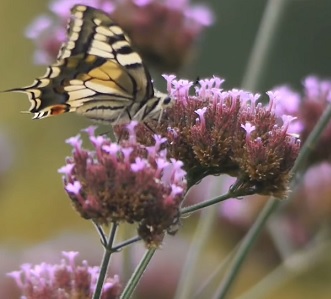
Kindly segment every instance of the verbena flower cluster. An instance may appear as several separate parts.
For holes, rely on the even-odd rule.
[[[6,274],[15,279],[17,285],[21,290],[23,295],[21,299],[44,299],[48,298],[57,299],[73,298],[86,299],[91,299],[95,289],[100,269],[99,267],[92,267],[88,265],[87,261],[83,261],[81,265],[76,265],[75,260],[79,252],[62,252],[64,257],[60,264],[54,264],[42,263],[38,265],[24,264],[21,266],[21,270]],[[112,278],[107,278],[103,286],[102,295],[102,299],[114,299],[119,298],[122,286],[119,281],[119,277],[116,275]]]
[[[119,143],[113,143],[107,136],[95,136],[95,127],[90,127],[86,131],[93,148],[92,152],[82,148],[82,141],[80,136],[72,137],[66,141],[73,147],[72,157],[67,159],[67,164],[58,171],[64,175],[65,188],[75,208],[84,218],[89,219],[100,225],[124,221],[138,224],[138,234],[145,242],[148,247],[158,247],[162,241],[165,231],[172,228],[177,224],[179,215],[179,207],[186,190],[185,172],[182,168],[182,162],[172,158],[167,159],[167,150],[163,149],[166,139],[154,134],[154,144],[148,147],[137,142],[135,132],[136,122],[132,122],[126,126],[129,136],[127,140],[122,139]]]
[[[303,82],[303,92],[301,94],[286,86],[279,87],[275,89],[279,95],[278,114],[290,113],[298,118],[293,124],[291,130],[296,133],[299,133],[302,140],[304,143],[324,111],[331,101],[331,80],[323,80],[313,76],[308,76]],[[327,160],[331,161],[331,153],[329,149],[331,145],[331,125],[330,123],[323,132],[319,141],[309,158],[310,163],[314,163]]]
[[[269,101],[268,106],[258,102],[260,94],[252,94],[246,91],[234,89],[227,91],[221,89],[222,80],[216,77],[199,81],[199,86],[195,86],[195,95],[191,97],[190,92],[193,83],[185,80],[176,80],[174,75],[165,76],[168,82],[168,92],[176,100],[173,107],[164,112],[162,122],[151,127],[159,134],[167,137],[169,141],[167,147],[169,156],[183,161],[189,186],[195,184],[208,175],[228,174],[238,178],[237,185],[250,193],[271,194],[278,197],[283,197],[286,193],[290,177],[289,172],[292,167],[300,149],[300,141],[288,131],[289,126],[294,117],[284,115],[280,118],[274,113],[278,103],[277,93],[268,91]],[[140,142],[147,143],[145,126],[140,126]]]
[[[48,64],[54,61],[61,45],[66,40],[66,30],[67,22],[70,16],[70,9],[76,4],[82,4],[91,6],[102,10],[110,15],[114,21],[118,23],[131,38],[133,43],[145,60],[156,62],[158,67],[163,70],[174,70],[178,68],[186,61],[195,42],[205,28],[213,23],[213,16],[211,11],[204,5],[199,5],[191,6],[188,0],[182,1],[168,0],[164,1],[156,0],[126,0],[122,1],[110,0],[55,0],[49,7],[54,16],[43,15],[38,17],[29,27],[26,32],[27,37],[35,41],[37,49],[35,55],[35,63]]]

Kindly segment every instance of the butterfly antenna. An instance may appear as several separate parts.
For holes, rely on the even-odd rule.
[[[13,89],[9,89],[0,91],[0,92],[4,93],[9,92],[26,92],[26,88],[11,88]]]
[[[193,86],[197,86],[198,85],[200,80],[200,76],[197,76],[195,82],[194,80]]]

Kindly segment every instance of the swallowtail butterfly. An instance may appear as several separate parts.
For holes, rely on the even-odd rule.
[[[8,90],[27,93],[31,104],[29,111],[34,114],[34,119],[39,119],[68,112],[75,112],[93,120],[109,124],[121,124],[131,120],[142,121],[153,118],[157,119],[161,116],[163,109],[170,105],[172,101],[170,97],[154,89],[150,75],[138,53],[133,50],[129,38],[118,25],[113,22],[109,16],[102,11],[84,5],[77,5],[72,8],[70,20],[68,26],[68,41],[64,43],[58,54],[57,61],[52,65],[48,67],[45,75],[35,80],[33,84],[26,87]]]

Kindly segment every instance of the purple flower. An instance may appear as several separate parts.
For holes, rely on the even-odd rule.
[[[172,95],[184,101],[186,100],[189,95],[189,90],[193,83],[188,80],[174,80],[172,81],[173,87],[171,94]]]
[[[325,80],[321,80],[317,77],[313,76],[309,76],[303,81],[303,85],[305,89],[306,96],[312,100],[314,99],[317,100],[320,98],[324,98],[323,99],[327,97],[331,89],[331,81]]]
[[[134,172],[142,171],[148,164],[147,160],[146,159],[142,159],[139,157],[138,156],[135,160],[135,162],[131,164],[131,170]]]
[[[48,16],[42,15],[38,17],[37,17],[31,25],[27,28],[25,33],[27,37],[31,39],[35,39],[39,37],[44,31],[50,28],[53,24],[52,19]]]
[[[318,224],[322,223],[325,221],[329,221],[331,214],[331,200],[330,196],[331,188],[330,182],[331,172],[331,167],[330,162],[324,162],[311,166],[305,173],[301,182],[298,186],[296,194],[295,193],[296,199],[300,200],[301,204],[303,200],[303,205],[301,205],[301,209],[304,208],[304,213],[305,217],[309,217],[309,220]]]
[[[285,115],[289,114],[297,118],[292,120],[287,125],[288,127],[287,132],[291,135],[300,133],[298,134],[304,143],[328,105],[331,91],[331,80],[323,80],[315,76],[310,76],[303,80],[303,90],[302,95],[286,86],[278,87],[274,90],[277,92],[279,100],[276,107],[276,114],[281,117],[284,113]],[[310,156],[308,162],[312,164],[323,161],[330,160],[330,153],[329,149],[331,145],[331,125],[328,125],[321,136],[317,145]]]
[[[87,5],[92,7],[101,9],[107,13],[111,13],[114,9],[115,5],[113,1],[107,0],[55,0],[49,6],[51,11],[57,16],[64,20],[68,19],[70,16],[70,10],[74,5],[78,4],[83,5]]]
[[[249,122],[248,123],[247,121],[245,125],[241,124],[241,126],[246,132],[246,137],[249,139],[250,136],[252,131],[253,131],[257,128]]]
[[[128,132],[129,136],[129,141],[133,143],[137,142],[136,141],[136,138],[135,129],[138,123],[139,122],[133,121],[130,122],[130,123],[126,125],[126,128]]]
[[[113,156],[114,156],[120,151],[121,147],[121,146],[115,143],[111,143],[111,144],[104,145],[102,148],[104,151]]]
[[[38,265],[23,264],[20,270],[6,274],[13,278],[20,289],[22,293],[22,298],[36,299],[43,298],[76,298],[78,293],[80,299],[86,299],[91,298],[95,289],[98,275],[100,271],[99,267],[92,267],[88,265],[87,261],[83,261],[81,265],[76,264],[75,260],[78,255],[78,252],[62,252],[64,259],[58,264],[52,264],[42,263]],[[102,291],[102,298],[109,299],[119,298],[121,289],[119,278],[116,274],[113,278],[107,278]]]
[[[73,148],[73,156],[66,161],[70,166],[63,167],[65,189],[79,214],[86,219],[90,219],[99,224],[108,224],[114,221],[118,222],[125,221],[131,223],[137,223],[139,234],[148,247],[157,247],[161,244],[164,234],[174,223],[178,219],[179,207],[186,190],[185,172],[182,168],[183,163],[175,159],[168,160],[165,150],[160,146],[167,140],[163,137],[154,135],[155,146],[147,147],[137,142],[136,135],[136,123],[132,123],[125,127],[129,130],[128,139],[121,139],[120,144],[111,142],[107,137],[94,136],[94,130],[85,130],[89,135],[89,139],[94,150],[86,151],[77,140],[82,140],[76,136],[70,144]],[[163,179],[164,174],[171,165],[168,181]],[[101,137],[103,142],[94,142]],[[163,204],[166,198],[167,204]]]
[[[191,6],[189,1],[178,1],[138,0],[119,1],[111,0],[54,0],[50,5],[50,10],[53,16],[40,16],[30,25],[26,31],[27,37],[35,41],[36,46],[35,63],[52,63],[55,59],[62,43],[67,40],[66,33],[66,28],[70,15],[70,10],[75,4],[88,5],[101,10],[110,15],[112,19],[122,27],[124,31],[130,33],[130,37],[144,59],[145,60],[157,61],[158,66],[165,70],[176,70],[183,64],[205,28],[211,26],[214,21],[214,17],[211,11],[207,6],[201,5]]]
[[[100,148],[103,144],[105,140],[103,136],[90,136],[90,140],[93,145],[97,148],[97,147]]]
[[[134,4],[136,4],[138,6],[142,7],[148,5],[152,3],[152,0],[133,0]]]
[[[289,128],[290,123],[296,119],[297,118],[290,115],[283,115],[282,118],[283,122],[283,126],[287,131],[288,126]]]
[[[75,195],[78,195],[79,194],[82,187],[81,183],[78,181],[74,181],[74,183],[68,183],[65,188],[67,192],[72,193]]]
[[[221,90],[222,79],[215,77],[199,80],[199,86],[194,86],[196,94],[190,96],[190,89],[194,83],[186,80],[179,80],[169,76],[165,76],[171,86],[171,93],[175,99],[173,107],[167,109],[164,113],[161,123],[154,127],[149,124],[153,129],[162,136],[167,136],[168,140],[166,147],[168,155],[182,161],[186,172],[189,186],[194,185],[207,175],[228,174],[237,178],[242,181],[241,186],[250,193],[254,190],[261,194],[271,194],[281,197],[285,195],[290,177],[290,171],[300,150],[300,142],[288,130],[293,121],[291,117],[283,118],[284,126],[277,125],[282,123],[282,118],[275,113],[279,95],[275,92],[268,92],[270,99],[269,105],[264,106],[258,100],[260,95],[237,89],[227,90]],[[146,131],[142,130],[139,140],[144,143]],[[168,180],[171,175],[165,171],[164,180]],[[176,174],[179,180],[180,175]]]
[[[81,147],[82,143],[82,141],[80,135],[76,135],[76,136],[68,138],[66,141],[66,143],[67,143],[73,147],[77,148]]]
[[[294,91],[290,88],[286,86],[278,86],[280,87],[276,87],[273,91],[277,94],[278,98],[278,101],[276,106],[275,107],[276,111],[275,112],[277,116],[282,116],[280,115],[287,114],[296,115],[298,112],[299,107],[301,99],[300,98],[300,94]]]
[[[209,8],[203,5],[197,5],[186,11],[185,15],[193,21],[200,25],[202,27],[206,26],[210,26],[214,23],[215,19],[213,14]]]
[[[165,143],[167,140],[167,138],[155,134],[153,137],[154,137],[155,143],[154,147],[155,151],[159,151],[161,147],[161,144]]]
[[[97,128],[97,126],[89,126],[89,127],[83,130],[83,132],[86,132],[87,133],[89,137],[94,136],[95,136],[95,132]]]
[[[203,108],[198,109],[195,111],[198,115],[199,116],[200,124],[202,128],[205,128],[205,119],[204,114],[206,113],[207,109],[207,107],[203,107]]]
[[[167,92],[170,93],[171,93],[172,87],[172,82],[176,77],[176,76],[172,74],[168,75],[164,74],[162,75],[167,82]]]

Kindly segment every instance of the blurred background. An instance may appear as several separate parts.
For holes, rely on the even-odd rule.
[[[98,265],[102,252],[97,234],[91,224],[77,216],[64,192],[61,177],[56,170],[62,166],[71,149],[64,141],[92,123],[88,119],[70,114],[38,121],[30,121],[31,115],[19,113],[30,108],[27,98],[24,94],[1,93],[0,98],[0,182],[0,289],[12,283],[3,273],[18,269],[22,262],[40,262],[46,259],[59,260],[61,250],[79,250],[82,258]],[[301,81],[311,73],[324,78],[331,77],[331,0],[289,0],[289,5],[284,14],[282,26],[275,33],[272,50],[269,54],[264,75],[256,91],[263,92],[281,84],[288,84],[301,91]],[[178,77],[194,79],[217,75],[226,79],[224,88],[240,88],[249,57],[267,1],[263,0],[216,0],[202,2],[214,12],[215,23],[201,34],[194,47],[190,61],[177,72]],[[0,6],[0,31],[2,42],[0,49],[1,65],[0,72],[1,90],[28,85],[37,77],[45,73],[45,67],[33,63],[34,44],[24,36],[25,29],[38,15],[49,14],[49,1],[33,0],[25,2],[2,0]],[[140,298],[169,298],[173,298],[182,262],[187,254],[194,230],[198,222],[199,214],[183,220],[183,227],[175,237],[168,237],[162,250],[158,252],[139,289]],[[231,251],[249,227],[265,199],[253,199],[253,213],[245,200],[235,200],[236,209],[230,206],[230,212],[238,209],[243,217],[238,221],[229,221],[215,206],[206,210],[217,210],[212,238],[208,243],[200,259],[196,279],[201,283]],[[331,259],[327,250],[322,250],[310,260],[311,266],[299,270],[291,268],[289,279],[278,288],[266,287],[267,292],[260,298],[331,298]],[[278,218],[270,230],[258,243],[246,264],[229,298],[237,298],[282,263],[283,255],[275,243],[275,235],[282,235],[286,229],[295,230],[287,226],[288,218],[283,222]],[[318,216],[308,229],[296,229],[294,235],[299,238],[294,243],[299,251],[315,234],[328,230],[327,215],[320,224]],[[142,249],[140,245],[128,250],[125,263],[134,263]],[[169,275],[169,281],[157,275],[166,271],[177,275]],[[160,278],[166,290],[159,296],[160,283]],[[19,298],[13,293],[8,293],[8,298]],[[197,189],[193,197],[202,196]],[[223,190],[213,190],[215,196]],[[116,269],[123,267],[118,260]],[[164,88],[165,84],[160,81],[159,85]],[[104,126],[99,132],[108,130]],[[325,196],[330,199],[331,192]],[[241,221],[247,216],[249,220]]]

